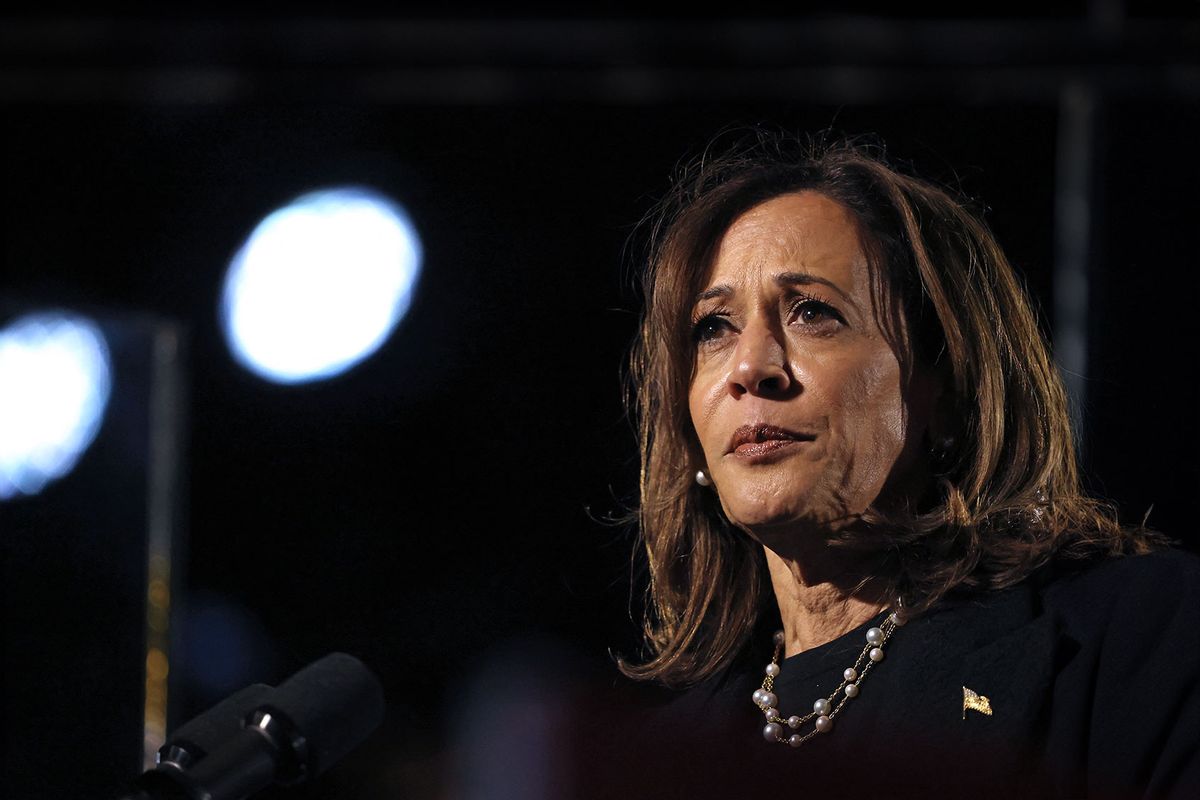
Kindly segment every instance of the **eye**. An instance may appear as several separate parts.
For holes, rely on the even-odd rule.
[[[732,330],[732,326],[728,319],[716,312],[702,317],[693,324],[692,337],[694,342],[701,343],[713,340]]]
[[[845,321],[841,314],[829,304],[815,298],[807,297],[801,297],[792,306],[792,315],[795,321],[807,326],[845,325]]]

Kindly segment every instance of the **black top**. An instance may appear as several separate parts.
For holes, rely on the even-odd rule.
[[[885,648],[886,655],[835,719],[834,729],[796,748],[764,740],[765,717],[751,701],[773,649],[768,635],[724,673],[689,691],[663,696],[626,720],[602,713],[591,727],[593,752],[607,766],[585,769],[588,796],[720,798],[845,796],[880,797],[1200,797],[1200,558],[1171,550],[1146,556],[1111,559],[1082,569],[1048,569],[1013,589],[953,599],[897,630]],[[781,714],[803,716],[836,688],[863,648],[868,624],[836,640],[783,661],[775,686]],[[964,708],[964,688],[987,698],[992,714]]]

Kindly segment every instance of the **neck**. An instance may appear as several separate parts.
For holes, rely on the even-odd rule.
[[[808,559],[801,560],[785,558],[767,547],[765,551],[774,592],[780,611],[785,636],[784,657],[790,656],[828,642],[864,624],[887,608],[888,604],[876,582],[867,580],[871,573],[867,563],[852,556],[841,557],[827,550],[825,563],[817,566]]]

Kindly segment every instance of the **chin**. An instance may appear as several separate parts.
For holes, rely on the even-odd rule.
[[[770,546],[768,539],[781,543],[799,536],[825,536],[842,527],[854,516],[846,506],[817,486],[798,487],[795,483],[789,485],[787,492],[772,492],[763,486],[747,487],[729,494],[721,493],[722,506],[726,516],[734,525],[745,530],[764,545]]]
[[[797,475],[793,472],[779,469],[769,471],[760,469],[756,474],[748,476],[732,470],[725,474],[714,476],[723,508],[728,518],[737,524],[749,527],[760,525],[780,525],[812,516],[812,499],[820,493],[820,481],[814,481],[811,476]]]
[[[773,502],[748,498],[733,498],[727,502],[723,500],[722,505],[727,518],[738,527],[754,532],[755,530],[790,529],[812,525],[816,521],[810,510],[800,505],[783,502]]]

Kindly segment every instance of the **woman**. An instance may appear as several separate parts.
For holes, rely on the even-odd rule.
[[[640,525],[649,562],[648,659],[621,665],[627,675],[676,689],[639,721],[639,747],[658,768],[639,770],[629,788],[647,796],[752,796],[763,792],[879,796],[1123,796],[1190,794],[1200,787],[1200,571],[1193,557],[1162,549],[1160,536],[1118,525],[1108,507],[1081,493],[1064,391],[1028,301],[1000,249],[983,223],[940,188],[898,173],[861,149],[847,146],[808,150],[773,139],[688,170],[660,214],[646,285],[647,306],[634,360],[642,455]]]

